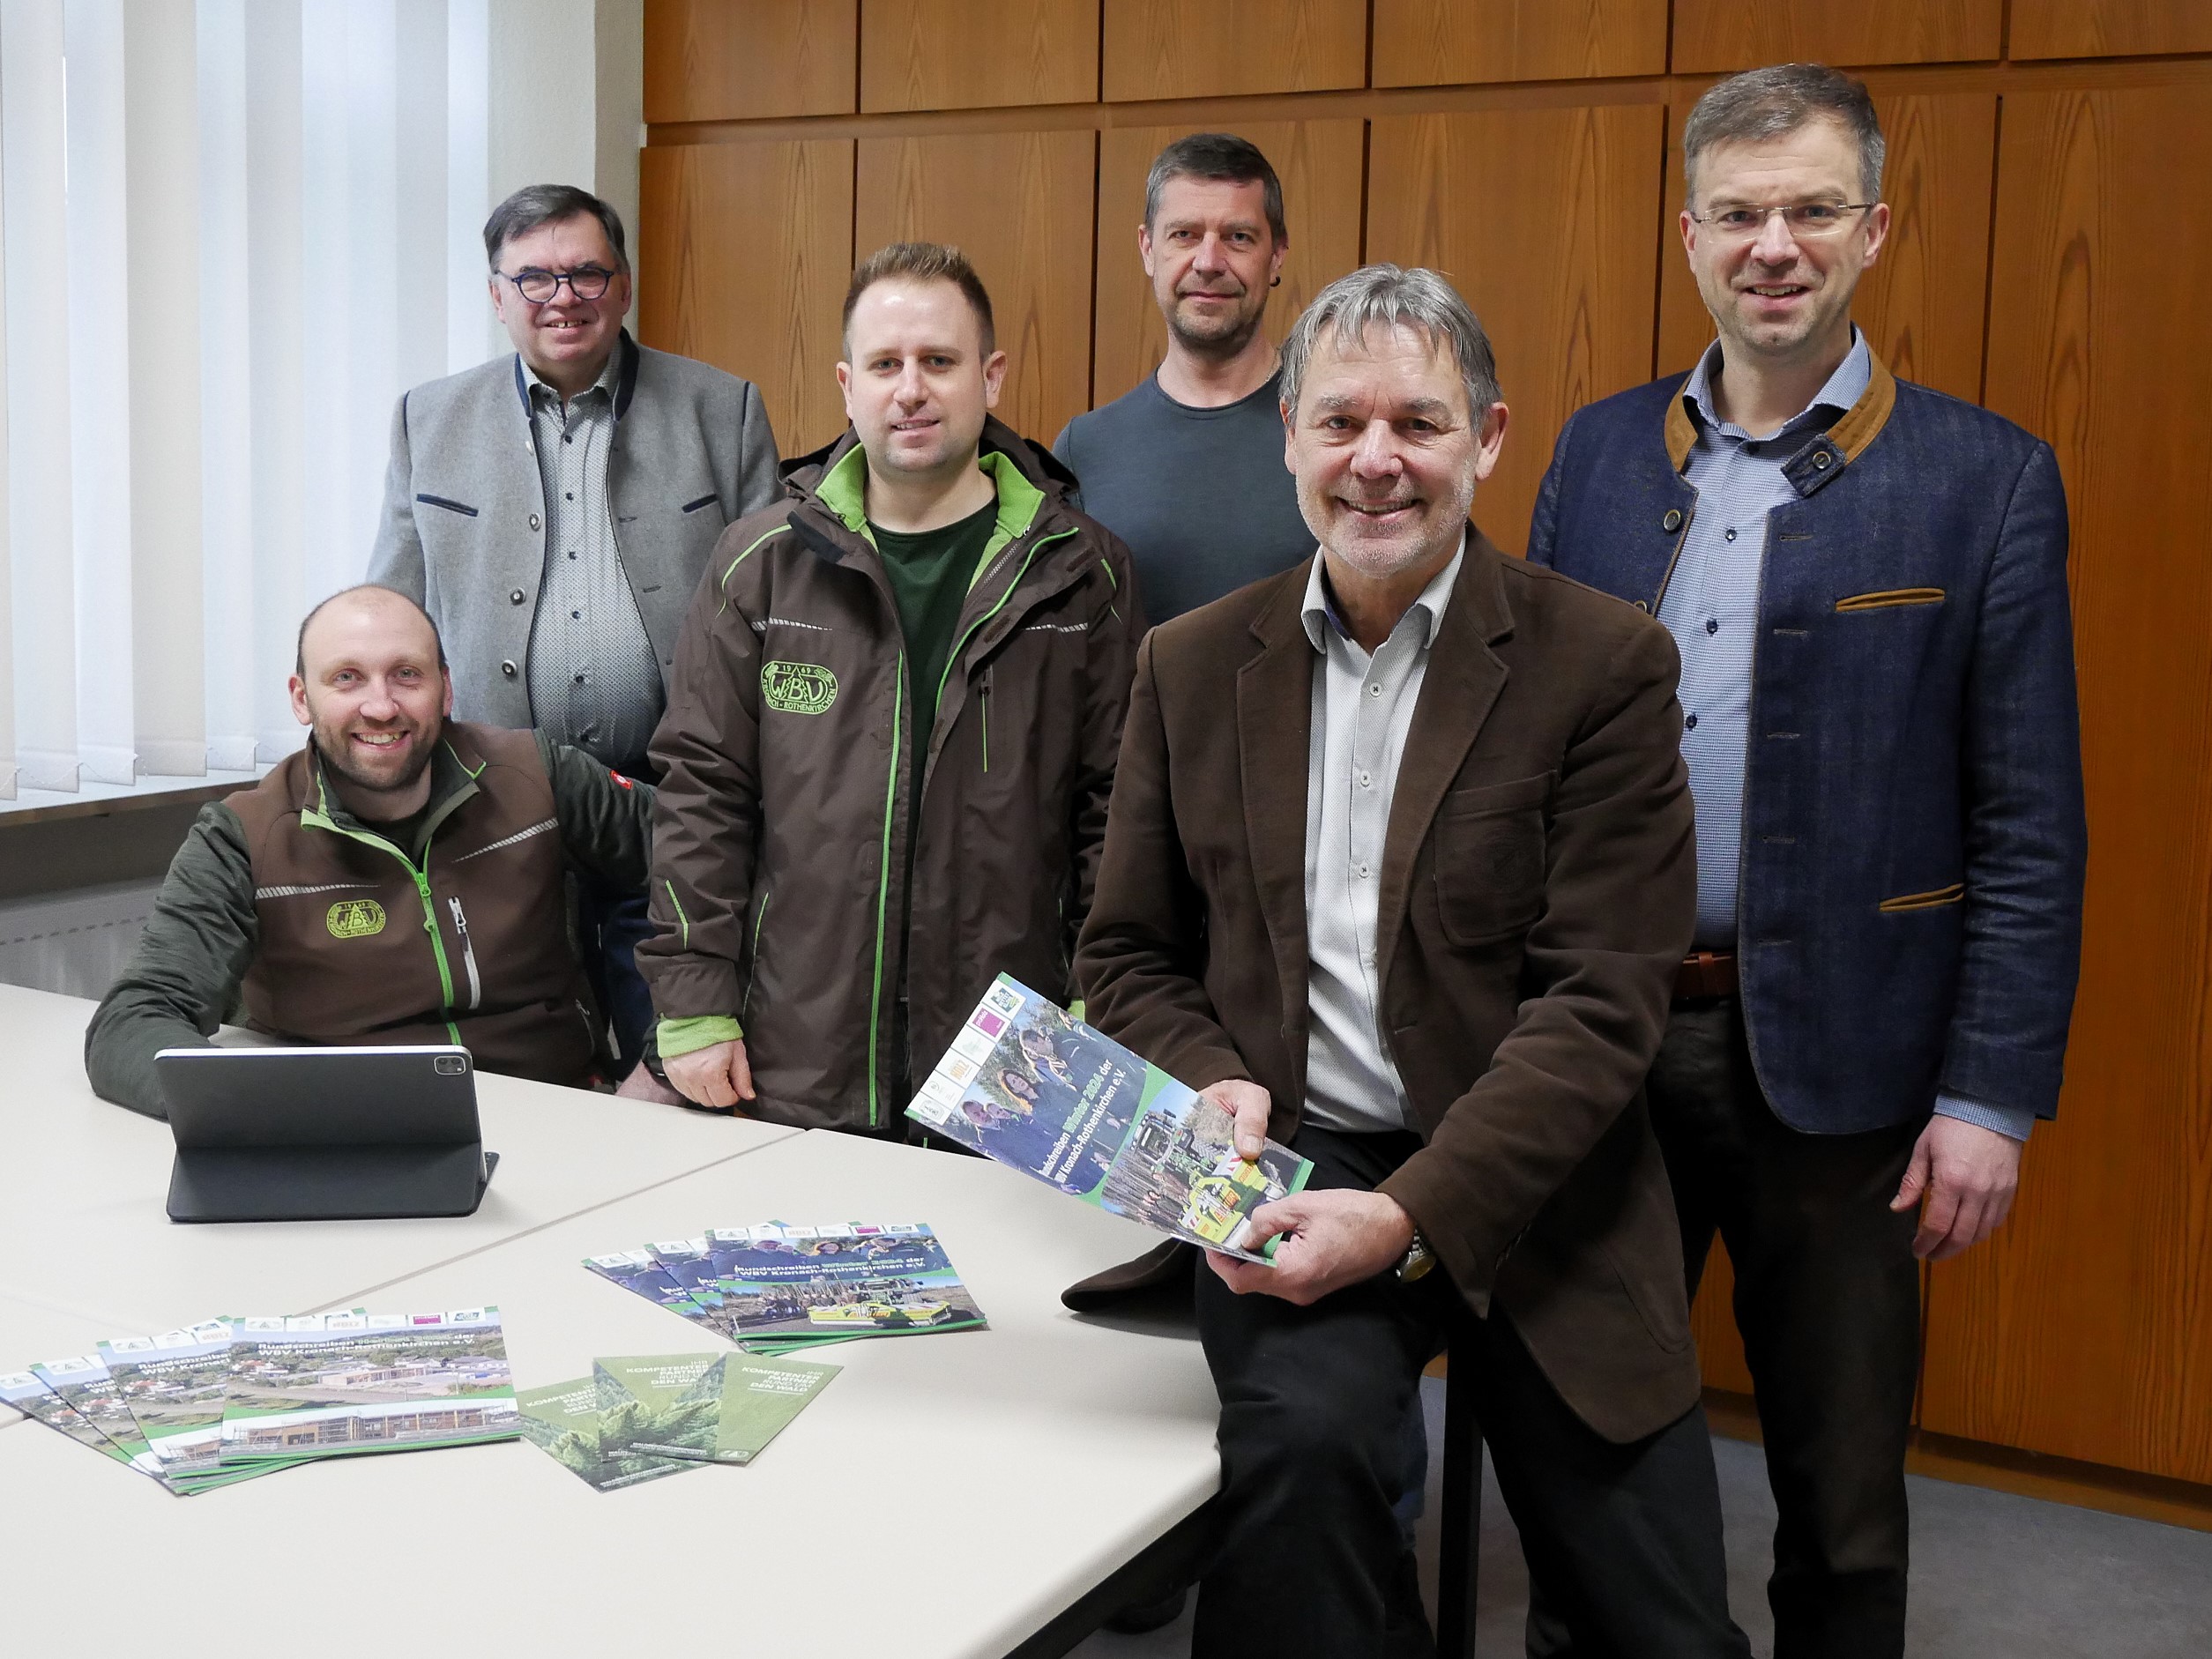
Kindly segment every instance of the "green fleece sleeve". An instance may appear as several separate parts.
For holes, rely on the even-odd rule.
[[[540,732],[536,738],[553,786],[556,812],[566,852],[572,861],[623,892],[643,891],[650,875],[652,809],[656,792],[651,785],[612,771],[583,750],[553,742]]]
[[[242,823],[229,807],[216,801],[205,807],[170,865],[149,923],[128,966],[114,982],[86,1030],[86,1063],[88,1078],[99,1097],[154,1118],[167,1119],[167,1106],[155,1075],[154,1056],[165,1046],[201,1046],[235,1007],[241,984],[257,947],[258,932],[250,858]]]

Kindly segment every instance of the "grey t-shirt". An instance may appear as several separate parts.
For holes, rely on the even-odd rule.
[[[1151,376],[1121,398],[1072,420],[1054,444],[1054,454],[1078,476],[1081,509],[1117,534],[1131,549],[1147,616],[1156,623],[1197,607],[1310,556],[1316,544],[1298,508],[1294,480],[1285,465],[1278,376],[1236,403],[1212,408],[1191,407],[1171,399]]]

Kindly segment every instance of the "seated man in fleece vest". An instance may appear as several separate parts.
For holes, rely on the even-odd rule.
[[[453,694],[436,629],[410,598],[371,584],[325,599],[303,621],[290,699],[312,740],[254,786],[205,807],[172,863],[143,940],[86,1029],[86,1070],[97,1094],[138,1112],[167,1117],[153,1058],[165,1046],[197,1046],[227,1018],[301,1045],[464,1044],[484,1069],[579,1087],[604,1068],[606,1032],[568,932],[563,877],[570,862],[618,888],[642,889],[649,867],[652,790],[536,734],[447,720]]]

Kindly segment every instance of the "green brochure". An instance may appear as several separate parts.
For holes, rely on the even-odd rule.
[[[607,1492],[703,1466],[698,1462],[604,1450],[600,1432],[600,1417],[596,1380],[589,1377],[520,1392],[517,1395],[525,1436],[598,1492]]]
[[[644,1454],[693,1459],[712,1458],[717,1410],[714,1396],[698,1394],[700,1380],[718,1366],[723,1354],[700,1354],[595,1358],[593,1369],[602,1455]]]
[[[725,1355],[694,1387],[695,1398],[713,1401],[717,1411],[710,1461],[742,1465],[750,1462],[839,1373],[837,1365],[801,1360],[778,1360],[742,1352]]]

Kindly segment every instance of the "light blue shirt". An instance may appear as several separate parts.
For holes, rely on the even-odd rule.
[[[1828,428],[1864,396],[1872,378],[1872,354],[1856,330],[1851,349],[1803,411],[1771,435],[1760,439],[1717,413],[1710,385],[1723,361],[1717,340],[1700,361],[1681,393],[1697,434],[1684,473],[1697,493],[1697,504],[1657,614],[1676,642],[1682,660],[1679,697],[1684,712],[1683,752],[1695,807],[1697,855],[1696,944],[1705,949],[1735,949],[1746,765],[1761,576],[1770,511],[1798,498],[1784,466],[1812,435]],[[1936,1111],[2024,1142],[2033,1126],[2033,1112],[1939,1094]]]

